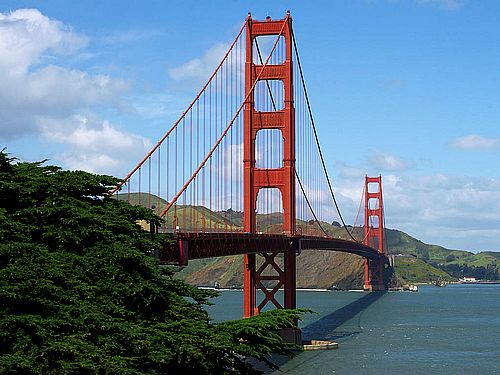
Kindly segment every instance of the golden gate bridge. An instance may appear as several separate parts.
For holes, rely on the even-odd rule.
[[[288,11],[284,19],[273,20],[269,17],[262,21],[255,20],[249,15],[213,73],[187,108],[151,150],[111,193],[134,204],[146,205],[163,217],[164,223],[158,230],[172,238],[160,254],[160,262],[187,265],[188,260],[244,254],[244,317],[257,315],[269,302],[278,308],[296,308],[296,256],[305,250],[328,250],[352,253],[364,257],[364,290],[385,290],[384,271],[387,262],[381,177],[366,177],[360,207],[364,206],[364,236],[357,238],[345,223],[339,208],[326,167],[292,27],[292,19]],[[334,235],[331,223],[334,218],[340,219],[347,240]],[[284,289],[282,302],[276,295],[279,289]],[[257,289],[262,292],[262,301],[257,301]]]

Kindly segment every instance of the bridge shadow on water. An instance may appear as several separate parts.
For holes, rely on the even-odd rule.
[[[336,330],[348,321],[364,311],[372,304],[384,296],[386,292],[371,292],[343,307],[302,328],[302,336],[303,340],[336,340],[349,337],[361,333],[362,329],[358,322],[358,329],[344,330]],[[275,364],[280,367],[290,360],[289,356],[273,355],[271,361]],[[258,365],[258,368],[266,374],[270,374],[274,371]],[[315,356],[300,363],[302,364],[313,359],[323,351],[319,351]]]
[[[360,333],[361,327],[359,330],[347,331],[336,331],[336,329],[366,309],[383,296],[386,292],[371,292],[351,303],[302,328],[302,334],[303,340],[333,340],[350,336]]]

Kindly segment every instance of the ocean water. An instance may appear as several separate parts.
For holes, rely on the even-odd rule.
[[[301,352],[293,359],[277,358],[281,369],[272,374],[496,374],[500,374],[500,285],[450,285],[444,288],[421,286],[418,293],[402,292],[374,293],[329,291],[299,291],[297,297],[298,307],[310,308],[317,313],[305,316],[301,323],[303,339],[329,339],[339,343],[339,348],[335,350]],[[208,310],[215,321],[235,319],[242,317],[243,292],[239,291],[223,291]]]

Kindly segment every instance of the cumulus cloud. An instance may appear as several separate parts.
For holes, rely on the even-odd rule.
[[[486,237],[479,238],[471,235],[471,231],[482,232],[493,232],[500,236],[500,218],[498,214],[500,207],[500,181],[492,179],[449,176],[439,174],[431,176],[410,176],[400,179],[397,184],[385,184],[385,195],[389,211],[388,218],[396,227],[405,228],[427,241],[451,247],[473,250],[500,250],[497,243]],[[481,248],[477,248],[478,242],[482,244]]]
[[[10,13],[0,13],[0,66],[4,76],[6,74],[14,75],[25,74],[30,66],[41,61],[44,52],[52,52],[58,54],[66,54],[71,53],[85,46],[88,41],[86,37],[76,34],[67,26],[56,20],[52,20],[45,16],[35,9],[21,9]]]
[[[407,176],[403,177],[385,176],[384,181],[384,197],[391,208],[392,218],[403,223],[419,222],[422,227],[442,226],[459,230],[464,227],[485,229],[491,226],[498,226],[500,219],[497,213],[500,208],[500,181],[486,179],[449,176],[442,174],[425,176]]]
[[[206,82],[228,51],[230,44],[224,43],[218,43],[205,51],[201,57],[194,58],[179,66],[168,69],[169,76],[175,81],[191,84],[199,90],[200,84]],[[224,67],[231,70],[234,78],[239,77],[242,85],[244,78],[244,56],[239,48],[233,48],[224,63]]]
[[[27,135],[32,142],[38,140],[61,151],[50,157],[62,163],[64,167],[92,172],[115,174],[124,174],[130,166],[130,160],[139,160],[150,146],[149,141],[139,136],[119,129],[97,115],[98,107],[114,107],[120,109],[126,106],[124,95],[128,90],[129,84],[126,80],[105,75],[93,75],[81,70],[66,67],[57,63],[61,57],[67,60],[87,53],[84,49],[89,43],[88,38],[75,32],[68,26],[57,20],[52,19],[35,9],[22,9],[7,13],[0,13],[0,139],[10,140]]]
[[[71,118],[69,123],[59,124],[52,121],[47,122],[43,128],[43,137],[51,142],[68,146],[69,151],[58,154],[56,158],[72,169],[84,170],[89,172],[110,173],[116,172],[121,167],[125,167],[130,158],[139,160],[151,147],[151,143],[145,138],[120,130],[106,121],[85,116],[76,115]]]
[[[353,167],[348,165],[344,162],[336,162],[336,168],[339,172],[339,174],[341,178],[352,179],[352,178],[361,179],[366,175],[365,171],[360,168]]]
[[[128,84],[125,80],[112,78],[105,75],[92,75],[76,69],[70,69],[54,64],[46,64],[48,57],[73,54],[87,45],[89,39],[73,32],[71,28],[56,20],[51,19],[34,9],[22,9],[9,13],[0,13],[0,137],[10,139],[27,134],[39,134],[43,123],[49,120],[62,120],[76,114],[94,105],[105,103],[119,104],[117,97],[128,89]]]
[[[372,165],[379,170],[386,171],[394,171],[403,170],[408,168],[408,164],[395,156],[387,154],[380,152],[374,152],[370,155],[369,160]]]
[[[182,113],[185,108],[183,106],[184,103],[180,102],[178,97],[167,93],[150,93],[147,95],[130,96],[129,99],[133,104],[135,112],[143,118],[148,120],[149,123],[156,122],[160,124],[165,124],[166,119],[171,118],[177,118],[181,112]]]
[[[171,78],[177,81],[184,80],[193,80],[198,81],[203,80],[207,80],[213,72],[216,67],[223,58],[229,47],[229,45],[221,43],[218,43],[206,51],[201,58],[195,58],[177,67],[169,69],[168,72]]]
[[[452,141],[451,144],[452,147],[465,150],[487,150],[496,148],[500,147],[500,138],[486,138],[479,135],[472,134],[458,138]]]

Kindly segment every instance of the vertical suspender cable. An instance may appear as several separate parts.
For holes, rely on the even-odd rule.
[[[151,209],[151,155],[148,159],[148,194],[147,205],[148,209]]]
[[[159,207],[160,200],[161,194],[161,145],[158,149],[158,154],[157,173],[157,186],[158,184],[157,191],[157,198],[156,209],[160,208]]]

